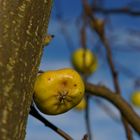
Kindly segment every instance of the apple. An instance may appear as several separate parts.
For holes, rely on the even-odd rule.
[[[78,104],[82,99],[83,98],[85,89],[83,81],[79,74],[74,70],[69,68],[65,68],[63,69],[48,71],[44,72],[37,76],[35,83],[34,90],[34,94],[33,98],[36,105],[41,112],[50,115],[55,115],[60,114],[66,112]]]
[[[80,48],[76,50],[72,55],[72,63],[75,69],[79,72],[86,74],[91,74],[96,71],[97,67],[97,59],[95,55],[88,49],[87,49]]]
[[[80,111],[85,109],[86,107],[86,101],[84,97],[80,102],[75,108],[76,109]]]
[[[131,99],[131,101],[135,106],[140,107],[140,91],[136,91],[132,94]]]

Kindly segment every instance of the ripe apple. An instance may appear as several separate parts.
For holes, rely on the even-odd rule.
[[[83,98],[85,89],[83,81],[79,74],[74,70],[69,68],[65,68],[65,69],[54,70],[45,72],[40,74],[36,79],[34,89],[34,101],[36,104],[39,110],[44,113],[50,115],[55,115],[60,114],[66,112],[78,104],[82,99]]]
[[[80,111],[85,109],[86,107],[86,101],[84,97],[80,102],[75,108],[76,109]]]
[[[140,91],[136,91],[132,94],[131,99],[132,102],[135,106],[140,107]]]
[[[72,63],[76,70],[82,73],[87,74],[91,74],[96,71],[97,67],[97,59],[95,55],[88,49],[87,49],[80,48],[76,50],[72,55]]]

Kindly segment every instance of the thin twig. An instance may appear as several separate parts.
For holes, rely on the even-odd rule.
[[[102,41],[106,50],[107,54],[107,58],[108,62],[111,72],[112,76],[115,89],[116,93],[120,95],[121,95],[121,92],[118,80],[118,74],[115,69],[114,63],[113,62],[112,53],[108,42],[106,38],[104,37],[106,36],[100,36],[100,38]],[[130,128],[128,123],[127,122],[124,118],[123,115],[121,118],[125,129],[126,135],[128,139],[129,140],[133,140],[131,128]]]
[[[89,140],[92,140],[92,136],[90,124],[89,111],[90,110],[89,105],[89,99],[90,97],[87,93],[86,95],[86,105],[85,114],[86,126]]]
[[[65,132],[50,122],[46,119],[35,109],[34,105],[31,105],[30,115],[31,115],[40,121],[46,126],[50,128],[65,139],[66,140],[73,140],[73,138]]]
[[[86,17],[84,12],[83,17],[83,25],[81,29],[81,44],[83,49],[85,50],[82,57],[83,57],[83,64],[84,70],[84,74],[82,75],[84,80],[87,81],[88,75],[87,74],[88,68],[87,70],[86,59],[86,51],[87,47],[86,42]],[[86,127],[89,140],[92,140],[92,136],[90,124],[90,120],[89,109],[90,111],[89,104],[89,95],[86,94],[85,96],[86,96],[85,100],[86,98],[86,104],[85,115]]]
[[[111,14],[126,14],[134,16],[140,16],[140,11],[135,11],[127,7],[118,8],[114,9],[116,8],[110,9],[112,8],[108,9],[103,7],[93,7],[92,10],[93,12],[102,13],[106,15]]]
[[[103,43],[106,50],[107,57],[108,63],[110,67],[111,73],[113,78],[113,82],[115,87],[116,92],[119,94],[121,94],[121,93],[118,81],[118,74],[115,69],[113,61],[112,54],[109,44],[107,40],[104,36],[102,38],[100,35],[100,38]]]

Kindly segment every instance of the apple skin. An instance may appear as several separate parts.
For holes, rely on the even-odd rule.
[[[80,102],[75,108],[77,110],[81,111],[85,109],[86,107],[86,101],[84,97]]]
[[[96,71],[98,63],[97,64],[97,59],[95,55],[88,49],[86,49],[80,48],[76,50],[72,55],[72,63],[74,67],[78,72],[83,73],[89,75]]]
[[[136,105],[135,106],[140,108],[140,91],[136,91],[132,94],[131,98],[131,102],[134,104],[132,105]]]
[[[41,112],[48,115],[56,115],[61,114],[68,111],[77,105],[82,99],[84,95],[85,90],[84,83],[80,75],[74,70],[70,68],[66,68],[64,69],[63,69],[48,71],[45,72],[40,74],[36,79],[34,89],[34,94],[33,98],[36,105]]]

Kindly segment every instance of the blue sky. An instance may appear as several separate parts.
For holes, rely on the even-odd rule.
[[[132,48],[136,47],[140,49],[140,43],[139,34],[133,34],[128,32],[130,29],[139,32],[140,30],[140,18],[123,15],[115,15],[110,17],[112,22],[112,26],[114,27],[113,31],[106,27],[107,32],[107,36],[110,42],[114,49],[112,50],[113,54],[113,58],[115,63],[116,68],[119,72],[119,80],[121,87],[123,97],[130,103],[130,96],[133,91],[138,89],[134,89],[134,82],[135,78],[128,76],[126,72],[120,71],[120,64],[132,71],[136,77],[140,76],[139,72],[140,70],[140,65],[138,60],[140,60],[140,52],[136,51],[125,52],[121,52],[120,49],[129,47]],[[51,44],[45,48],[43,53],[42,60],[40,65],[40,69],[45,70],[58,69],[66,67],[72,67],[70,62],[70,58],[71,54],[69,51],[67,44],[60,29],[61,27],[55,17],[55,14],[59,12],[58,3],[60,5],[62,16],[65,21],[68,21],[66,25],[70,35],[72,38],[73,46],[75,49],[81,46],[80,41],[78,29],[75,25],[75,20],[77,16],[80,16],[82,9],[81,0],[61,0],[61,4],[56,0],[55,0],[51,16],[48,32],[55,35],[55,37]],[[90,112],[91,124],[95,140],[125,140],[124,130],[122,126],[121,122],[116,122],[112,120],[110,116],[99,107],[96,103],[96,96],[90,101],[90,105],[91,109]],[[84,115],[84,111],[78,112],[73,109],[70,111],[61,115],[54,116],[42,115],[59,127],[67,132],[76,140],[80,140],[86,132],[85,125]],[[27,130],[26,140],[64,140],[62,138],[50,129],[46,127],[37,120],[30,116],[29,115]],[[106,59],[105,51],[101,43],[97,46],[100,47],[100,55],[98,52],[97,55],[99,64],[98,69],[89,79],[89,81],[97,84],[100,83],[105,85],[113,90],[112,78],[107,64]],[[120,0],[116,1],[110,0],[105,0],[104,5],[106,7],[118,7],[126,5],[126,3],[134,1],[129,5],[132,7],[134,2],[135,1],[137,2],[138,0]],[[88,31],[88,41],[87,43],[89,48],[92,48],[93,44],[98,40],[97,36]],[[104,103],[113,111],[119,120],[119,111],[108,102],[102,99],[99,99]],[[133,107],[139,115],[140,115],[140,109]],[[134,131],[135,140],[139,140],[140,139]],[[92,50],[96,53],[96,49]]]

